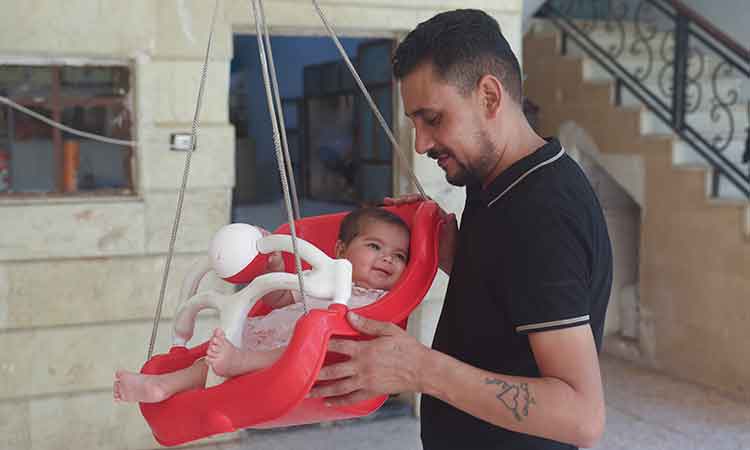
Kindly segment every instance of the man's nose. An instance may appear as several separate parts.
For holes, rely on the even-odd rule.
[[[435,147],[435,143],[431,135],[418,127],[415,130],[415,151],[420,155],[424,154],[428,152]]]

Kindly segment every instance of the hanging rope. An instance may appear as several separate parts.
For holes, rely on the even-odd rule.
[[[133,147],[137,145],[136,141],[116,139],[87,132],[75,129],[68,126],[64,125],[21,105],[6,97],[0,95],[0,103],[4,104],[36,119],[50,126],[80,137],[115,145]]]
[[[266,55],[266,51],[263,38],[263,29],[266,27],[265,22],[265,16],[262,15],[258,4],[261,0],[251,0],[252,9],[254,14],[259,52],[260,59],[269,112],[272,124],[274,145],[276,152],[277,160],[290,230],[296,270],[299,284],[299,290],[306,315],[308,311],[308,307],[304,290],[304,282],[302,274],[302,268],[297,246],[297,239],[296,228],[292,210],[292,203],[291,196],[288,184],[288,178],[281,144],[279,126],[274,105],[272,89]]]
[[[263,24],[264,38],[270,66],[270,72],[276,106],[281,133],[281,139],[287,173],[289,174],[289,179],[294,217],[296,221],[301,218],[300,209],[293,168],[288,146],[288,141],[282,103],[280,97],[280,91],[278,86],[272,48],[270,40],[270,35],[265,18],[266,16],[262,0],[258,2],[260,15],[263,20]]]
[[[366,99],[372,111],[397,152],[413,183],[422,197],[428,197],[412,169],[411,165],[406,153],[396,140],[389,127],[372,98],[356,70],[337,36],[335,31],[329,23],[318,3],[317,0],[311,0],[327,31],[345,62],[348,68],[355,80],[360,90]]]
[[[147,359],[150,359],[152,355],[160,321],[170,266],[174,252],[174,248],[180,221],[185,192],[189,173],[192,155],[197,145],[197,139],[199,123],[199,119],[207,74],[218,7],[219,0],[215,0],[205,56],[192,126],[191,135],[191,143],[190,150],[187,152],[181,186],[179,191],[177,207],[173,224],[169,246],[163,272],[161,287],[153,324],[151,337],[149,343]]]

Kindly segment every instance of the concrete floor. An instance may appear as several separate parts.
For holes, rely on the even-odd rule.
[[[601,450],[655,450],[668,449],[691,450],[750,450],[750,404],[739,403],[720,395],[713,391],[635,367],[626,362],[603,355],[602,364],[607,406],[607,427],[603,439],[595,448]],[[402,412],[390,418],[378,417],[323,426],[317,425],[283,430],[253,431],[244,432],[241,440],[201,447],[211,450],[272,450],[293,449],[316,450],[340,449],[361,450],[421,450],[418,419]]]

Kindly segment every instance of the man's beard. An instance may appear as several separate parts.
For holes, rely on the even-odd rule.
[[[445,170],[446,181],[455,186],[464,186],[468,184],[481,183],[485,177],[489,175],[497,162],[497,157],[495,153],[493,145],[482,130],[477,135],[480,152],[477,160],[469,165],[463,163],[457,160],[452,151],[444,148],[430,150],[427,155],[433,159],[437,160],[440,155],[445,154],[452,158],[457,168],[454,174],[450,174]]]

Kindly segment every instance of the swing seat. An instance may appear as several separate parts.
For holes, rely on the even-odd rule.
[[[181,392],[160,403],[140,403],[140,409],[158,442],[165,446],[174,446],[209,436],[245,428],[269,428],[313,423],[365,416],[377,410],[387,399],[386,395],[377,396],[346,407],[327,407],[322,399],[305,398],[315,383],[321,366],[345,360],[345,356],[326,351],[331,338],[369,339],[349,326],[345,316],[348,307],[334,303],[326,310],[314,309],[297,321],[290,343],[281,358],[272,366],[229,379],[217,386]],[[443,219],[437,204],[431,200],[385,208],[399,215],[411,229],[410,260],[400,279],[393,289],[375,303],[354,310],[360,315],[377,320],[395,323],[405,329],[409,313],[422,301],[432,283],[438,266],[438,236]],[[340,224],[346,213],[340,213],[301,219],[295,223],[298,236],[316,246],[328,255],[333,256]],[[207,342],[192,348],[174,345],[168,353],[154,356],[141,369],[142,374],[160,374],[188,367],[206,354]],[[267,256],[261,254],[246,269],[225,280],[236,283],[247,283],[263,272]],[[272,310],[259,300],[250,311],[249,316],[262,316]],[[284,254],[286,272],[294,273],[293,255]],[[290,234],[287,224],[277,229],[274,234]]]

